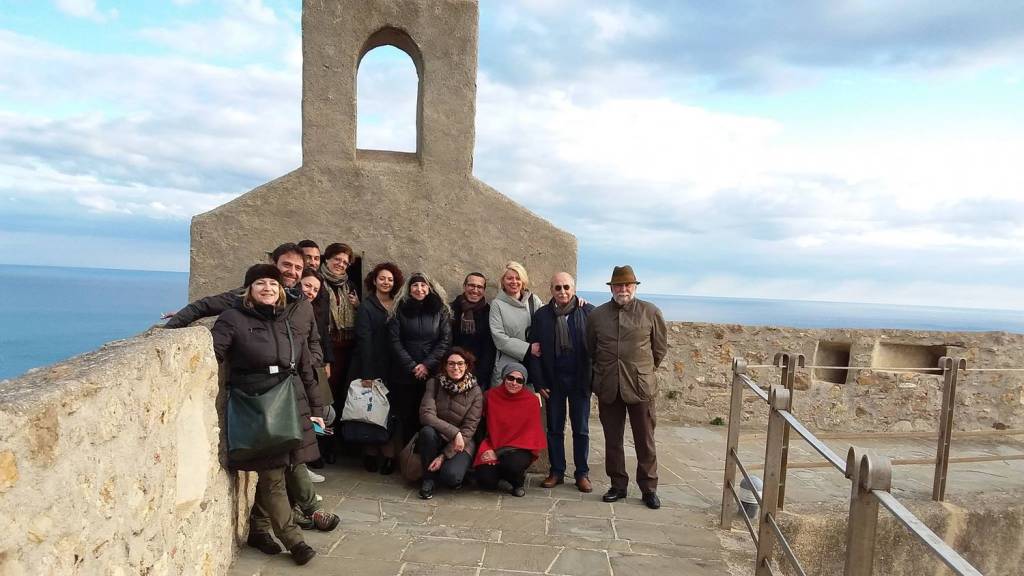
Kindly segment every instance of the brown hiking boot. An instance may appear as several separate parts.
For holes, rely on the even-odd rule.
[[[557,485],[564,483],[564,477],[553,473],[552,473],[541,483],[541,487],[546,488],[552,488]]]
[[[575,485],[580,492],[589,493],[593,491],[592,484],[587,476],[583,476],[576,479]]]

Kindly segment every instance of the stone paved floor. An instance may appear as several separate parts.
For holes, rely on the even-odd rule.
[[[340,515],[343,523],[332,533],[304,532],[307,542],[321,554],[305,567],[295,567],[286,553],[272,557],[243,546],[230,572],[231,576],[287,574],[348,575],[475,575],[486,576],[534,574],[597,576],[653,575],[664,573],[694,575],[751,574],[752,546],[740,520],[731,531],[717,530],[726,429],[722,427],[685,427],[660,423],[657,431],[662,509],[654,511],[645,508],[633,483],[628,500],[608,505],[599,499],[608,486],[603,470],[603,437],[597,420],[591,422],[593,494],[580,494],[571,483],[546,490],[538,486],[544,475],[530,475],[526,498],[468,488],[453,492],[438,488],[432,501],[419,500],[416,486],[405,484],[397,472],[390,476],[367,473],[353,460],[320,470],[328,480],[316,485],[326,508]],[[1020,490],[1024,461],[1014,461],[951,465],[948,494],[955,501],[977,491]],[[816,503],[842,508],[850,491],[844,477],[830,468],[796,468],[791,470],[787,502]],[[933,466],[902,466],[895,468],[893,493],[902,499],[929,497]],[[894,457],[928,457],[934,455],[934,440],[856,440],[859,446]],[[954,440],[953,455],[1024,453],[1024,444],[1013,437]],[[754,465],[764,462],[764,435],[751,432],[741,437],[741,458]],[[819,461],[815,453],[794,435],[790,462]],[[844,458],[850,440],[830,439],[825,441]],[[631,444],[627,445],[628,470],[635,470]]]

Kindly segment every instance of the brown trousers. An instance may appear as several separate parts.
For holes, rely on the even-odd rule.
[[[637,460],[636,480],[643,493],[656,491],[658,482],[656,450],[654,436],[656,421],[654,400],[627,405],[619,395],[613,403],[598,402],[599,418],[604,431],[606,457],[605,462],[606,472],[610,479],[611,486],[615,489],[625,491],[629,482],[625,459],[624,440],[625,421],[628,414],[631,427]]]

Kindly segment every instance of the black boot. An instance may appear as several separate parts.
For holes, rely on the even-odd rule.
[[[262,552],[269,555],[274,555],[279,553],[283,550],[273,539],[270,534],[263,532],[254,532],[250,531],[247,540],[247,545],[258,549]]]

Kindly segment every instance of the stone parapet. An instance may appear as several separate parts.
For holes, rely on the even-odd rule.
[[[717,417],[728,418],[732,357],[743,357],[751,364],[771,364],[776,352],[803,353],[808,366],[903,368],[936,367],[940,356],[964,357],[969,368],[1024,368],[1024,335],[1001,332],[949,332],[882,329],[813,329],[678,322],[669,322],[669,340],[671,348],[659,371],[658,413],[661,417],[695,423],[709,423]],[[938,372],[899,372],[850,368],[801,370],[797,374],[794,413],[812,429],[834,431],[937,431],[944,382]],[[1024,372],[969,372],[960,376],[955,407],[954,427],[958,430],[1024,428]],[[747,393],[743,423],[760,427],[766,423],[766,406]],[[779,383],[779,370],[770,368],[755,368],[748,371],[753,379],[764,386]]]
[[[199,327],[171,331],[155,330],[131,339],[113,342],[94,352],[0,383],[0,574],[139,574],[161,575],[225,574],[234,556],[238,513],[236,478],[221,467],[218,370],[208,329]]]

